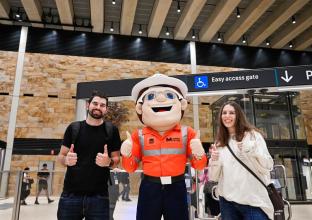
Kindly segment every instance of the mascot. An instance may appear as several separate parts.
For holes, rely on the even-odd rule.
[[[156,74],[141,81],[134,86],[132,90],[132,97],[136,102],[136,112],[141,122],[145,125],[143,129],[138,129],[130,135],[127,131],[127,138],[122,144],[121,148],[122,160],[122,164],[125,170],[129,172],[134,172],[141,162],[144,175],[140,186],[137,210],[137,220],[161,220],[162,216],[166,220],[188,220],[187,192],[184,177],[185,166],[188,160],[195,169],[203,169],[207,163],[207,159],[203,147],[199,138],[199,131],[196,132],[190,127],[180,125],[180,121],[187,106],[187,100],[185,99],[187,92],[187,87],[185,83],[179,79],[161,74]]]

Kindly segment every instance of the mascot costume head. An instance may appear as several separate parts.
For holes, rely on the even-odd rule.
[[[174,127],[178,123],[179,123],[183,115],[184,111],[187,107],[187,100],[185,99],[187,92],[187,87],[185,83],[177,78],[171,77],[158,73],[152,76],[141,81],[135,85],[132,91],[132,97],[136,102],[136,111],[141,121],[144,125],[149,127],[161,133],[166,131]]]

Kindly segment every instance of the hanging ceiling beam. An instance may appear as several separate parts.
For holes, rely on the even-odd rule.
[[[310,29],[306,31],[301,35],[297,38],[296,37],[294,48],[296,50],[304,50],[308,48],[308,47],[312,45],[312,29],[310,26]]]
[[[243,11],[241,18],[236,20],[236,21],[226,33],[225,32],[224,38],[224,42],[228,44],[233,44],[237,42],[242,36],[262,15],[274,2],[276,0],[254,0],[253,2],[249,4],[247,8]]]
[[[99,33],[103,33],[104,29],[104,1],[102,0],[90,0],[91,18],[91,23],[93,27],[92,31],[95,32]]]
[[[9,18],[10,8],[9,4],[7,0],[1,0],[0,3],[0,17],[5,18]]]
[[[218,4],[206,22],[201,29],[199,33],[199,40],[203,42],[209,42],[219,30],[221,27],[237,6],[239,4],[240,0],[220,0]]]
[[[57,4],[58,13],[60,18],[61,24],[66,24],[73,25],[73,14],[74,16],[72,0],[55,0],[56,6]],[[63,26],[63,29],[72,30],[75,28],[68,26]]]
[[[281,4],[272,14],[273,15],[268,16],[266,20],[251,34],[248,41],[249,45],[254,46],[258,46],[263,42],[281,26],[294,14],[299,10],[307,3],[310,1],[308,0],[296,0],[294,1],[286,1]]]
[[[22,3],[29,20],[32,21],[42,22],[41,17],[42,17],[42,13],[43,11],[39,0],[21,0]],[[32,26],[37,27],[41,27],[45,26],[43,24],[33,23],[32,22]]]
[[[274,48],[281,48],[287,44],[296,37],[298,36],[312,25],[312,6],[311,6],[307,8],[306,8],[302,14],[300,16],[296,17],[296,23],[294,24],[289,24],[287,27],[280,31],[276,32],[277,33],[271,40],[271,47]]]
[[[159,35],[163,26],[164,22],[170,8],[172,1],[173,0],[155,0],[154,6],[152,12],[148,26],[148,37],[150,37],[157,38]]]
[[[123,0],[122,7],[121,17],[120,24],[120,34],[127,35],[131,35],[133,24],[134,19],[138,0]]]
[[[2,18],[9,19],[10,10],[10,6],[7,0],[0,0],[0,17]],[[13,22],[11,21],[1,20],[0,23],[5,24],[13,24]]]
[[[175,28],[174,29],[174,38],[178,40],[182,40],[186,37],[193,25],[196,19],[204,6],[206,2],[206,0],[195,0],[197,1],[191,0],[193,1],[188,1],[184,8],[182,13],[179,19]]]

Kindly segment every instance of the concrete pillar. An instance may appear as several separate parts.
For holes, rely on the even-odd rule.
[[[199,107],[198,109],[199,103],[199,98],[198,96],[194,96],[192,97],[193,105],[193,124],[194,122],[193,126],[195,130],[199,130]],[[191,74],[195,74],[197,73],[196,68],[197,65],[196,60],[196,51],[195,42],[190,42],[190,48],[191,66]]]
[[[28,27],[22,27],[21,31],[19,47],[17,62],[13,93],[12,100],[11,109],[9,119],[9,123],[7,137],[7,144],[3,168],[4,171],[10,171],[11,159],[12,155],[14,138],[15,134],[16,120],[19,100],[20,92],[20,88],[22,79],[24,62],[26,43],[27,41]],[[8,184],[8,172],[6,172],[2,174],[1,182],[0,197],[5,197],[6,195]]]
[[[87,115],[86,110],[86,103],[87,103],[85,99],[80,99],[76,100],[76,121],[80,121],[85,120]]]

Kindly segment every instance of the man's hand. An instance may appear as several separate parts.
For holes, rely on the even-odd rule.
[[[77,159],[77,155],[78,154],[74,153],[74,144],[71,144],[71,145],[70,149],[65,158],[65,165],[69,166],[73,166],[76,165],[77,161],[78,157]]]
[[[98,153],[96,157],[96,161],[95,162],[98,166],[103,167],[108,167],[110,164],[111,160],[109,156],[108,155],[107,144],[105,144],[104,147],[104,153],[102,154],[103,153]]]
[[[131,156],[133,143],[132,140],[130,133],[127,130],[127,133],[126,131],[127,139],[122,143],[120,152],[121,152],[122,155],[126,157],[130,157]]]
[[[219,160],[219,150],[218,152],[217,148],[215,144],[212,144],[211,147],[211,158],[214,162],[215,161]]]
[[[205,153],[204,149],[200,140],[200,133],[199,129],[196,133],[195,137],[190,141],[190,146],[192,153],[196,158],[197,159],[201,159],[205,154]]]

